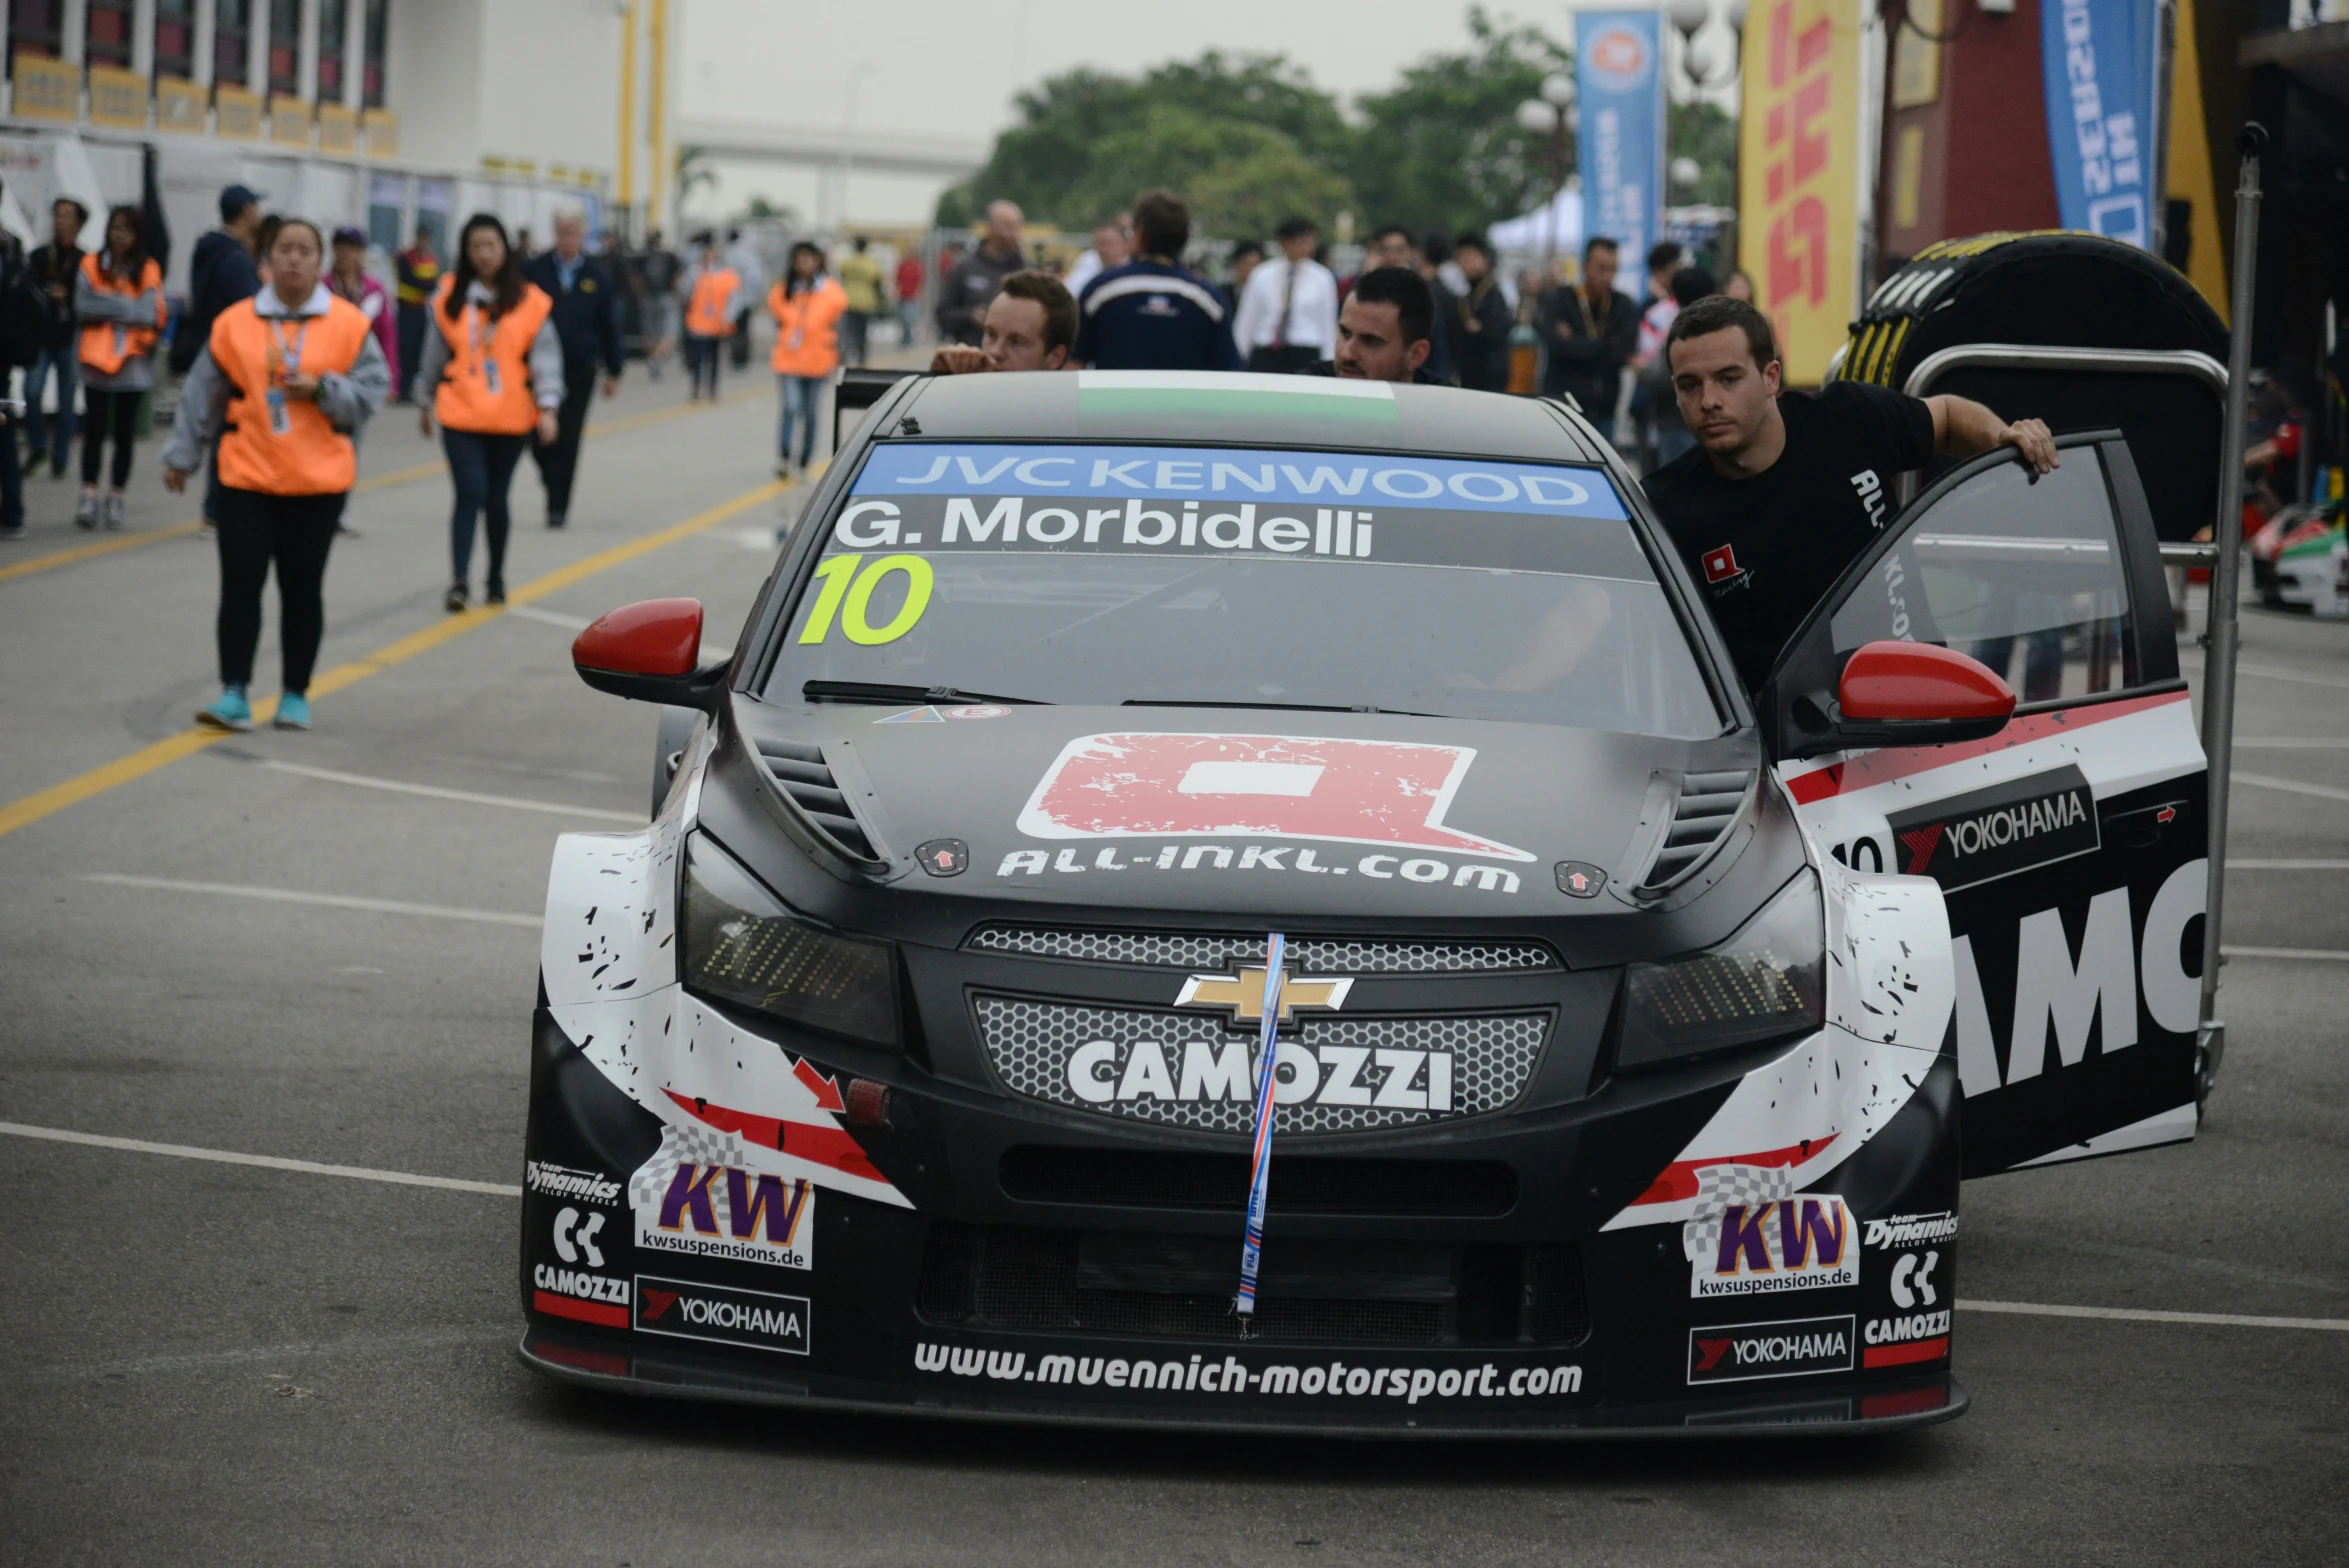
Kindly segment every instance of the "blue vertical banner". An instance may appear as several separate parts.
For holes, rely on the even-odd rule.
[[[1665,157],[1665,107],[1662,81],[1659,13],[1650,11],[1582,12],[1575,16],[1579,160],[1585,236],[1616,239],[1622,250],[1618,287],[1637,295],[1645,288],[1645,253],[1660,235]]]
[[[2152,234],[2152,202],[2161,198],[2151,188],[2157,164],[2153,139],[2157,133],[2155,8],[2143,0],[2042,0],[2043,74],[2050,143],[2061,225],[2149,248]]]

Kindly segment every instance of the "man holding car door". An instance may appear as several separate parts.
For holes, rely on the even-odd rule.
[[[1645,491],[1711,601],[1714,615],[1749,691],[1765,683],[1788,639],[1851,562],[1894,515],[1893,484],[1900,473],[1921,467],[1933,455],[1963,459],[2007,445],[2041,475],[2059,466],[2050,430],[2036,418],[2008,424],[1980,403],[1944,394],[1922,400],[1870,384],[1837,381],[1814,393],[1787,394],[1770,321],[1749,303],[1715,295],[1692,303],[1675,318],[1664,346],[1680,413],[1698,446],[1646,478]]]

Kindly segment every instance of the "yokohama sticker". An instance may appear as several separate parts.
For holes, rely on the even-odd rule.
[[[1949,892],[2098,850],[2100,835],[2093,793],[2078,767],[2069,765],[1888,817],[1887,822],[1897,846],[1898,869],[1902,874],[1930,876]]]
[[[1854,1316],[1839,1316],[1697,1328],[1690,1330],[1687,1380],[1691,1385],[1846,1372],[1853,1369]]]
[[[1262,735],[1117,733],[1078,737],[1063,749],[1016,820],[1022,834],[1047,839],[1122,837],[1280,837],[1445,851],[1515,861],[1535,858],[1520,849],[1447,826],[1445,816],[1476,754],[1472,748],[1445,745]]]
[[[810,1340],[810,1302],[805,1298],[640,1275],[635,1280],[634,1328],[637,1332],[756,1348],[785,1354],[808,1355]]]

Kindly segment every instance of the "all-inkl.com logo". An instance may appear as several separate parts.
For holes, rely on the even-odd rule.
[[[1600,87],[1617,92],[1633,91],[1645,85],[1651,62],[1650,50],[1645,39],[1635,30],[1619,24],[1599,29],[1584,47],[1584,63]]]

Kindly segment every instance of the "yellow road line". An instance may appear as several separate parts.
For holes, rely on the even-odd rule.
[[[158,770],[228,738],[227,732],[193,727],[102,766],[0,808],[0,837]],[[591,555],[519,586],[509,596],[514,602],[531,602],[716,525],[789,490],[790,481],[769,481],[724,503],[667,528]],[[317,674],[309,689],[311,696],[325,696],[346,688],[501,617],[502,608],[485,606],[440,620],[367,655]],[[274,716],[278,700],[273,696],[254,704],[255,724],[266,724]]]
[[[203,527],[201,520],[191,520],[158,529],[127,533],[0,567],[0,583],[164,540],[189,536]],[[631,413],[588,425],[583,433],[590,437],[624,433],[702,411],[711,405],[682,404]],[[445,460],[433,461],[362,478],[353,487],[353,494],[367,493],[438,476],[446,472]],[[750,400],[754,394],[740,393],[724,398],[719,406]],[[756,396],[772,395],[762,389]]]

